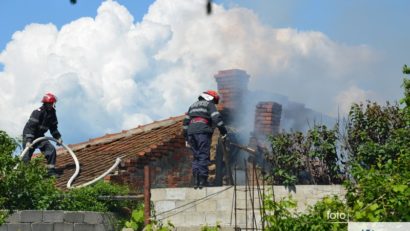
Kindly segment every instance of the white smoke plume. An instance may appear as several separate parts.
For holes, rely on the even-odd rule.
[[[59,28],[52,24],[31,24],[14,34],[12,39],[0,54],[0,61],[5,67],[0,73],[0,129],[5,130],[14,136],[21,134],[24,125],[32,110],[39,106],[42,95],[48,91],[58,95],[57,112],[61,132],[67,143],[79,142],[110,132],[116,132],[153,121],[183,114],[201,91],[217,87],[213,75],[219,70],[236,68],[245,70],[251,75],[250,89],[254,91],[263,90],[287,95],[292,100],[301,102],[324,113],[333,113],[337,107],[338,94],[350,86],[349,81],[359,78],[375,60],[375,54],[370,48],[363,46],[352,47],[337,43],[319,31],[300,31],[290,28],[272,28],[261,23],[256,14],[250,10],[238,7],[227,9],[214,3],[212,16],[206,15],[203,0],[156,0],[141,21],[136,23],[127,8],[114,1],[106,1],[101,4],[95,18],[86,17],[78,19]]]

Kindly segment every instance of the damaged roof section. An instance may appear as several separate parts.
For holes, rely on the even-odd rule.
[[[184,115],[176,117],[172,117],[165,120],[155,122],[118,133],[110,134],[89,140],[89,141],[69,146],[78,158],[80,165],[80,173],[73,183],[74,187],[90,181],[96,178],[102,174],[112,166],[117,158],[120,157],[122,161],[120,165],[126,165],[132,162],[135,166],[142,165],[150,161],[154,161],[170,153],[167,149],[172,143],[181,143],[174,141],[183,139],[182,130],[182,122]],[[75,171],[75,164],[70,154],[64,148],[57,151],[57,167],[62,173],[61,177],[57,179],[57,186],[61,188],[65,188],[68,181]]]

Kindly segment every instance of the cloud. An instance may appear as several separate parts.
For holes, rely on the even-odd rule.
[[[272,28],[261,23],[257,15],[252,10],[236,7],[227,9],[215,3],[212,16],[206,15],[203,1],[158,0],[151,5],[141,22],[136,22],[126,8],[114,1],[104,1],[99,8],[95,18],[86,17],[78,19],[57,29],[53,24],[31,24],[14,34],[12,39],[0,54],[0,62],[4,64],[4,70],[0,72],[0,127],[13,135],[19,135],[32,110],[39,105],[39,101],[45,92],[54,92],[58,97],[57,113],[60,123],[60,129],[67,143],[77,142],[109,132],[127,129],[152,121],[182,114],[202,90],[217,87],[213,77],[218,70],[235,68],[244,69],[251,75],[250,88],[254,91],[262,90],[284,94],[317,110],[327,113],[334,111],[333,96],[346,88],[348,83],[360,78],[366,66],[374,64],[376,55],[370,48],[363,46],[352,47],[337,43],[319,31],[300,31],[290,28]]]

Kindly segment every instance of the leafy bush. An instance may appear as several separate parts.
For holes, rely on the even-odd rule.
[[[142,204],[132,211],[131,219],[129,221],[125,222],[125,227],[127,228],[131,228],[134,230],[139,231],[143,230],[144,226],[144,208]]]
[[[76,189],[72,189],[63,194],[65,195],[56,208],[58,209],[73,211],[88,211],[109,212],[107,211],[115,212],[122,207],[126,207],[130,205],[128,201],[108,200],[102,200],[97,198],[100,196],[104,196],[125,195],[129,193],[128,187],[123,186],[115,185],[100,181],[100,182],[90,186]]]
[[[344,203],[336,197],[326,197],[324,198],[313,206],[309,206],[306,212],[302,213],[296,210],[297,204],[295,200],[291,197],[287,197],[277,201],[270,199],[264,199],[264,206],[267,214],[263,219],[269,224],[264,230],[275,231],[282,231],[288,230],[292,231],[305,230],[326,231],[331,230],[337,231],[342,230],[347,230],[347,223],[342,223],[347,221],[348,211]],[[333,217],[333,214],[343,214],[343,216],[339,215]],[[273,198],[271,195],[265,198]]]
[[[350,221],[375,222],[410,222],[410,100],[410,80],[404,78],[404,97],[400,102],[403,106],[387,103],[385,107],[369,101],[365,104],[354,104],[351,108],[345,129],[345,133],[333,137],[334,131],[321,131],[314,128],[306,137],[301,134],[284,134],[272,140],[272,145],[277,166],[277,171],[286,168],[293,168],[293,172],[288,169],[286,175],[296,177],[298,172],[306,169],[307,164],[303,165],[304,156],[317,157],[324,160],[324,163],[332,165],[337,150],[348,156],[346,167],[349,178],[344,182],[347,190],[346,203],[336,198],[325,198],[303,214],[295,212],[296,202],[290,198],[286,198],[277,202],[271,199],[265,200],[264,205],[268,213],[264,218],[268,223],[268,230],[346,230],[346,224],[329,222],[329,214],[334,211],[346,213]],[[274,171],[274,177],[281,177],[279,173]],[[339,150],[334,147],[337,143],[341,145]],[[330,176],[335,173],[328,167]],[[286,178],[275,178],[285,182]],[[323,139],[330,136],[330,139]]]
[[[27,164],[22,163],[20,159],[12,154],[17,146],[17,141],[6,134],[6,132],[0,130],[0,210],[6,210],[10,211],[17,210],[46,210],[48,209],[92,211],[105,212],[109,211],[115,213],[120,211],[122,207],[132,207],[131,201],[101,200],[97,196],[108,196],[129,194],[129,191],[127,187],[100,182],[94,185],[79,189],[75,189],[65,192],[59,189],[55,185],[55,179],[47,176],[47,171],[44,165],[44,159],[40,158],[35,158]],[[4,222],[7,213],[0,212],[0,224]]]
[[[283,184],[287,186],[292,186],[296,184],[328,184],[341,182],[342,177],[337,164],[338,159],[337,152],[337,127],[333,129],[329,129],[325,126],[321,125],[317,125],[308,131],[306,135],[300,132],[288,133],[282,133],[270,138],[272,153],[266,156],[272,167],[271,177],[274,184]]]
[[[17,142],[8,136],[4,131],[0,131],[0,193],[1,209],[15,210],[32,209],[46,209],[53,208],[60,195],[59,190],[55,188],[53,179],[47,177],[47,174],[41,158],[36,158],[28,164],[24,164],[16,157],[12,156],[12,153],[17,146]],[[16,165],[18,167],[14,169]]]

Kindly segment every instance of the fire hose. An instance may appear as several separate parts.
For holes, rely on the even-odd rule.
[[[116,160],[114,164],[106,171],[102,174],[96,178],[90,181],[77,186],[73,186],[71,185],[74,180],[78,175],[80,171],[80,165],[78,160],[71,148],[66,145],[62,143],[61,142],[61,146],[66,149],[73,159],[76,167],[74,174],[71,176],[67,183],[67,187],[68,189],[85,187],[87,186],[95,183],[107,175],[111,172],[118,166],[121,161],[121,157],[116,158]],[[30,146],[25,147],[25,148],[19,156],[20,159],[22,159],[24,155],[28,152],[29,149],[33,147],[33,145],[41,141],[45,140],[49,140],[53,141],[57,143],[58,142],[55,138],[51,137],[41,137],[36,139],[35,139]]]

